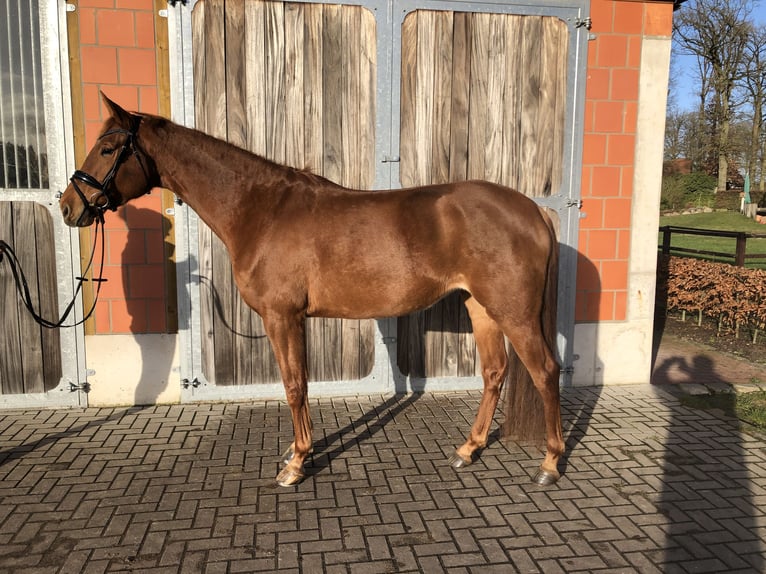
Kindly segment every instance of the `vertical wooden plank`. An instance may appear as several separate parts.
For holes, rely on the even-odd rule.
[[[436,44],[436,11],[424,10],[418,13],[417,42],[417,58],[416,71],[417,77],[415,99],[415,124],[417,142],[416,171],[416,185],[425,185],[433,182],[433,146],[440,126],[434,126],[435,114],[435,65],[438,58]],[[437,303],[423,311],[424,332],[419,334],[423,339],[424,361],[424,376],[441,376],[443,363],[443,308]]]
[[[468,178],[468,124],[471,75],[471,34],[470,15],[464,12],[457,12],[454,16],[452,39],[452,93],[450,115],[449,181],[462,181]],[[448,297],[445,309],[445,320],[449,325],[456,324],[456,332],[447,340],[448,356],[448,365],[454,349],[455,376],[473,376],[476,348],[471,331],[471,320],[459,294]]]
[[[244,7],[245,35],[244,55],[245,59],[244,80],[247,142],[246,147],[254,153],[267,156],[266,101],[266,25],[265,2],[261,0],[246,0]],[[263,383],[279,381],[279,375],[272,349],[266,336],[262,320],[255,312],[249,312],[252,353],[250,359],[252,363],[252,383]]]
[[[377,37],[375,17],[371,11],[365,8],[361,8],[360,28],[361,46],[359,77],[359,96],[360,140],[359,145],[360,179],[359,186],[363,189],[372,189],[375,178],[375,141],[376,107]]]
[[[376,94],[377,44],[375,18],[373,13],[365,8],[361,8],[360,28],[361,44],[359,79],[359,102],[360,134],[359,151],[360,175],[359,188],[364,189],[372,189],[375,178],[375,135],[376,113]],[[370,374],[374,366],[375,320],[360,320],[359,367],[359,377],[363,378]]]
[[[538,195],[549,196],[552,185],[554,134],[554,128],[556,121],[556,86],[558,82],[557,73],[558,43],[545,22],[552,19],[548,17],[541,18],[540,33],[538,44],[540,48],[540,75],[539,104],[537,120],[537,130],[539,143],[536,162],[539,172],[538,187],[533,191]]]
[[[434,183],[445,183],[449,181],[450,173],[449,163],[450,159],[451,113],[453,60],[453,32],[454,28],[453,15],[452,11],[440,11],[434,13],[434,59],[435,57],[433,88],[433,132],[431,170],[431,178]]]
[[[475,373],[475,367],[477,360],[475,342],[472,332],[472,325],[465,305],[462,302],[458,307],[458,314],[459,334],[457,354],[457,376],[473,376]]]
[[[450,155],[452,82],[453,66],[453,38],[454,24],[453,13],[449,11],[434,12],[434,61],[432,137],[431,154],[431,182],[442,183],[449,181],[450,173],[449,161]],[[431,347],[438,368],[433,372],[433,376],[455,376],[457,372],[457,351],[459,336],[458,311],[459,295],[453,295],[447,297],[435,305],[431,312],[439,317],[441,324],[438,335],[433,334],[436,344]]]
[[[468,162],[468,128],[470,77],[470,49],[471,43],[470,28],[470,15],[466,13],[455,13],[454,20],[452,45],[453,49],[452,90],[450,117],[449,177],[450,181],[462,181],[468,178],[467,166]]]
[[[485,150],[488,100],[487,102],[488,76],[488,47],[489,31],[491,14],[473,13],[471,17],[472,24],[471,35],[471,80],[469,110],[469,127],[468,178],[473,179],[485,179]]]
[[[262,0],[247,0],[245,5],[246,37],[245,56],[246,60],[245,79],[247,99],[247,118],[248,148],[259,155],[268,156],[272,153],[270,137],[270,125],[266,120],[272,112],[272,98],[266,95],[274,91],[269,86],[270,82],[283,82],[282,78],[270,78],[269,73],[270,68],[267,62],[267,3]],[[251,331],[253,338],[253,383],[266,383],[280,381],[278,366],[260,316],[253,312],[251,316]]]
[[[35,237],[37,245],[37,268],[40,302],[40,311],[43,317],[59,318],[60,314],[58,309],[55,244],[52,216],[43,206],[35,206]],[[49,391],[57,386],[62,376],[60,329],[41,329],[41,343],[42,347],[44,391]]]
[[[324,10],[322,58],[324,94],[341,94],[343,90],[342,31],[342,5],[325,5]],[[342,98],[336,97],[323,100],[323,134],[324,138],[323,175],[335,182],[340,182],[343,176],[342,165]],[[323,375],[328,380],[337,380],[341,373],[341,362],[336,356],[336,350],[341,347],[342,331],[340,320],[326,319],[323,326],[324,344],[323,358],[324,364]]]
[[[415,128],[415,185],[426,185],[431,183],[432,167],[433,120],[434,116],[433,105],[435,45],[435,12],[428,10],[417,11],[417,51],[415,71],[416,81],[414,98]]]
[[[523,17],[515,16],[508,16],[505,21],[505,45],[515,48],[506,52],[505,65],[506,63],[505,75],[506,79],[503,106],[502,156],[502,170],[501,177],[504,184],[515,189],[520,189],[521,125],[521,91],[523,84],[522,77],[523,73],[520,47],[523,25]]]
[[[199,225],[199,257],[198,266],[201,285],[200,292],[201,354],[201,363],[202,371],[208,381],[215,383],[215,378],[214,311],[211,287],[212,283],[212,231],[200,220]],[[195,123],[196,128],[202,131],[208,132],[207,122],[206,57],[206,2],[197,2],[192,12],[192,29],[194,85]]]
[[[0,304],[4,310],[0,317],[0,355],[3,359],[0,363],[0,389],[4,395],[24,393],[23,373],[22,368],[18,310],[16,302],[17,296],[12,277],[7,265],[1,265],[0,270]],[[15,248],[13,234],[13,220],[14,204],[10,202],[0,202],[0,238]]]
[[[416,73],[417,59],[417,39],[418,19],[420,12],[412,12],[406,16],[402,26],[401,64],[402,76],[401,80],[400,129],[400,178],[402,186],[409,187],[415,185],[416,177],[416,147],[417,141],[415,123],[416,119],[415,110],[415,97],[417,77]]]
[[[237,2],[227,2],[225,16],[225,61],[226,71],[225,80],[226,84],[225,101],[226,127],[226,138],[228,142],[243,148],[247,148],[247,128],[246,103],[247,97],[245,81],[245,17],[244,4]]]
[[[225,4],[223,0],[206,0],[205,20],[206,70],[205,80],[206,90],[206,112],[207,132],[214,137],[225,139],[227,134],[226,88]],[[233,384],[235,359],[233,324],[234,297],[235,293],[231,271],[231,267],[225,247],[217,237],[213,236],[211,242],[212,276],[213,293],[215,298],[213,329],[215,352],[215,373],[216,383],[220,385]]]
[[[245,45],[245,5],[239,2],[230,2],[226,4],[225,19],[226,119],[227,142],[246,149],[248,142],[246,99],[247,101],[245,71],[246,62]],[[232,281],[233,289],[232,295],[233,337],[234,348],[233,383],[240,385],[252,384],[253,380],[253,349],[255,341],[251,336],[252,312],[242,299]]]
[[[524,71],[522,75],[521,127],[520,156],[521,160],[520,171],[523,175],[520,180],[519,191],[532,197],[540,195],[542,185],[541,168],[538,164],[539,150],[540,146],[550,143],[538,133],[537,121],[540,110],[540,66],[541,18],[534,16],[524,16],[523,21],[523,33],[521,45],[522,60],[521,65]]]
[[[568,28],[563,21],[557,18],[545,18],[545,30],[546,40],[556,44],[555,69],[551,71],[555,87],[555,106],[553,130],[552,159],[551,189],[550,193],[555,195],[561,191],[564,159],[564,136],[566,112],[567,61],[568,49]]]
[[[323,173],[323,64],[322,48],[323,36],[323,6],[319,4],[304,4],[304,64],[303,68],[304,98],[304,165],[315,173]],[[324,318],[308,318],[306,325],[306,343],[307,363],[310,380],[325,380],[324,367]]]
[[[323,6],[319,4],[304,4],[304,64],[303,68],[304,100],[304,155],[306,167],[316,173],[323,173],[323,131],[322,127],[323,103],[323,62],[322,45],[323,39]]]
[[[287,3],[285,7],[285,71],[284,75],[286,108],[285,115],[286,144],[285,155],[285,162],[289,165],[299,168],[305,167],[305,154],[304,95],[304,4],[296,3]]]
[[[247,96],[246,102],[248,149],[254,153],[261,155],[266,155],[266,143],[265,62],[265,3],[261,0],[247,0],[245,7],[245,92]]]
[[[400,181],[403,187],[412,187],[416,181],[416,155],[415,102],[417,54],[417,23],[419,12],[412,12],[403,19],[401,34],[401,68],[400,111]],[[413,370],[419,366],[412,358],[412,345],[417,345],[420,352],[421,330],[418,326],[419,319],[422,319],[422,314],[411,314],[397,318],[397,361],[400,371],[405,374],[414,375]]]
[[[286,142],[285,133],[285,83],[284,79],[285,67],[285,41],[284,18],[284,4],[280,2],[265,2],[265,76],[264,81],[266,88],[266,156],[279,163],[284,163]]]
[[[323,103],[323,130],[324,140],[323,175],[336,183],[341,183],[343,174],[342,169],[342,98],[337,96],[343,92],[342,29],[342,7],[338,5],[324,5],[323,45],[322,49],[323,65],[323,83],[324,93],[328,95],[333,94],[337,97],[326,99]]]
[[[487,63],[488,70],[487,87],[487,109],[485,155],[484,161],[485,167],[485,179],[498,183],[502,182],[501,174],[502,170],[502,133],[505,128],[503,120],[503,99],[505,84],[505,68],[506,50],[504,30],[507,16],[500,14],[490,15]]]
[[[37,273],[37,258],[38,240],[42,243],[43,237],[37,237],[35,233],[34,210],[35,204],[31,202],[14,202],[13,215],[14,239],[15,249],[21,268],[25,271],[32,303],[35,309],[40,309],[39,285]],[[41,334],[41,327],[36,324],[24,306],[20,298],[16,298],[15,305],[17,309],[19,327],[18,332],[21,348],[21,362],[23,387],[25,393],[39,393],[44,391],[43,370],[43,360]],[[40,248],[46,247],[41,244]]]
[[[224,0],[206,0],[205,17],[204,21],[205,29],[204,33],[205,57],[205,72],[204,76],[206,132],[214,137],[226,139],[226,83],[225,60],[225,25]]]
[[[340,183],[346,187],[355,188],[359,186],[361,172],[359,158],[360,123],[359,112],[359,83],[361,32],[361,8],[354,6],[343,6],[341,11],[342,59],[342,90],[340,95],[341,105],[341,178]]]
[[[352,188],[358,188],[361,180],[361,164],[359,156],[360,131],[359,100],[360,47],[361,43],[361,8],[357,6],[343,6],[341,11],[342,47],[342,73],[341,114],[342,120],[341,129],[342,185]],[[340,356],[340,376],[342,380],[352,380],[358,378],[360,370],[359,356],[360,324],[359,320],[344,319],[340,323],[341,335]]]

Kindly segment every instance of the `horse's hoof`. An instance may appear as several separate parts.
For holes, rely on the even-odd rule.
[[[302,471],[296,471],[288,467],[284,467],[279,473],[276,478],[276,481],[279,486],[286,487],[295,485],[299,483],[303,480],[305,475]]]
[[[295,453],[292,447],[289,447],[283,454],[281,458],[281,464],[286,466],[292,459],[293,458]]]
[[[456,452],[449,458],[449,463],[453,468],[457,469],[465,467],[471,464],[473,460],[469,459],[467,460],[462,457]]]
[[[544,486],[549,486],[557,482],[561,475],[557,472],[552,472],[544,470],[540,468],[534,477],[533,482],[539,485]]]

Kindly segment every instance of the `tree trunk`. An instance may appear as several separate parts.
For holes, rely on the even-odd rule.
[[[760,97],[755,97],[753,104],[753,115],[750,152],[748,162],[748,173],[750,174],[751,182],[753,182],[756,175],[756,170],[758,162],[758,152],[760,145],[760,129],[762,110],[762,102]],[[763,177],[761,174],[760,182],[763,186]]]
[[[728,165],[727,154],[729,139],[730,124],[729,113],[729,103],[728,98],[722,93],[720,96],[721,102],[720,124],[718,152],[718,182],[717,191],[725,191],[728,177]]]

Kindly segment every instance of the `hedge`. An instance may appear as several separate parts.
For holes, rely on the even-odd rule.
[[[742,329],[749,329],[752,335],[753,342],[757,342],[759,331],[766,329],[766,271],[759,269],[753,269],[689,258],[661,255],[659,259],[658,280],[658,302],[664,300],[666,311],[676,310],[685,313],[696,313],[700,324],[704,316],[717,321],[719,333],[724,330],[733,331],[737,337]]]

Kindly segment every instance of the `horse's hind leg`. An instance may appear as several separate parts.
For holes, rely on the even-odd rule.
[[[285,467],[278,474],[276,480],[280,486],[288,486],[299,483],[304,477],[303,464],[305,459],[311,450],[311,438],[312,426],[309,413],[307,390],[307,372],[305,350],[304,319],[298,316],[294,317],[279,315],[273,316],[264,314],[264,324],[280,368],[287,399],[291,412],[295,439],[284,458]]]
[[[526,321],[515,321],[503,327],[517,355],[529,372],[535,387],[542,398],[545,418],[546,438],[546,456],[534,480],[541,485],[553,484],[561,477],[556,465],[565,449],[561,423],[559,382],[560,368],[551,350],[543,337],[542,331],[535,317],[531,317]]]
[[[458,468],[470,464],[477,453],[487,445],[488,435],[503,384],[507,374],[508,366],[508,360],[503,333],[497,323],[487,315],[485,308],[470,296],[465,302],[470,316],[477,348],[481,361],[484,386],[482,397],[478,412],[467,441],[457,449],[454,455],[450,459],[450,463],[453,467]]]

